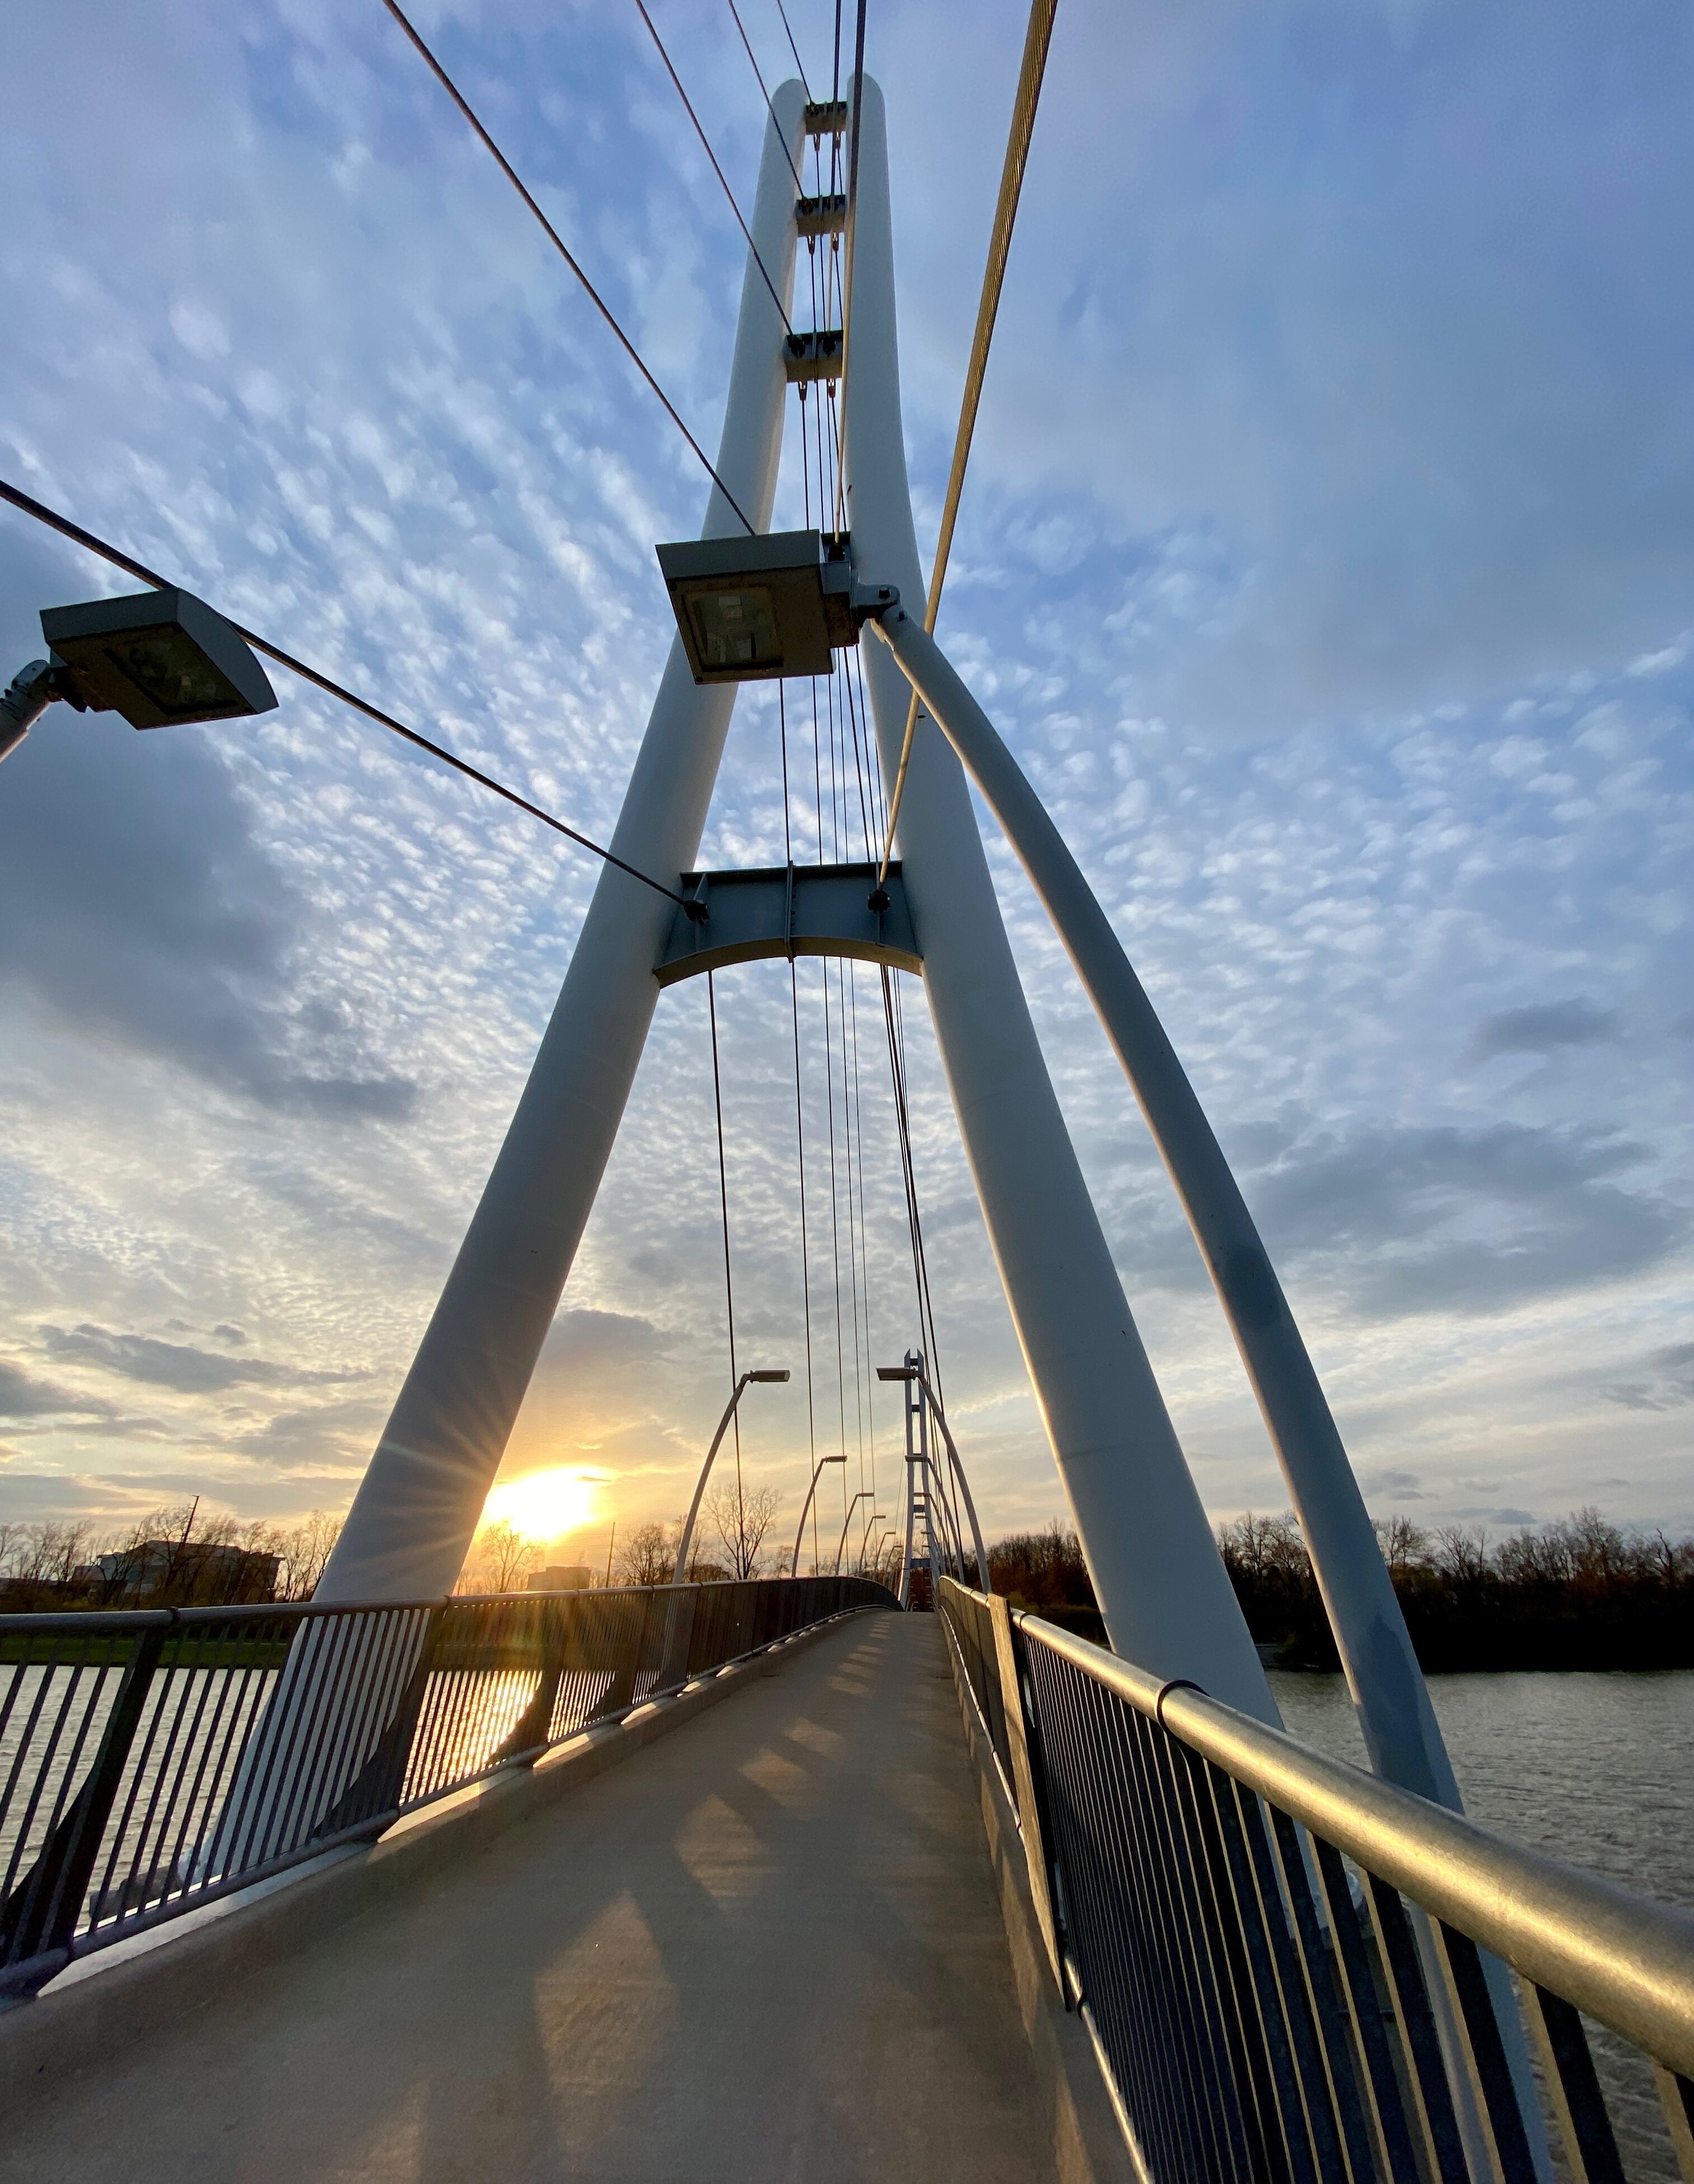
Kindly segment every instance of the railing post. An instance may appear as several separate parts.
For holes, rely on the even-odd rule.
[[[47,1959],[32,1986],[40,1986],[58,1967],[55,1958],[68,1958],[82,1904],[164,1642],[177,1624],[175,1610],[166,1610],[169,1619],[142,1630],[125,1670],[88,1776],[49,1836],[36,1864],[0,1910],[0,1954],[15,1962],[39,1957]]]
[[[1032,1757],[1017,1652],[1008,1602],[998,1595],[987,1596],[987,1610],[992,1630],[1005,1733],[1035,1912],[1056,1985],[1063,1992],[1062,1961],[1050,1883],[1049,1853]]]
[[[564,1672],[569,1620],[574,1601],[560,1603],[547,1597],[539,1604],[542,1620],[542,1666],[535,1694],[496,1755],[496,1763],[527,1759],[532,1764],[549,1744],[553,1714]]]
[[[667,1613],[664,1651],[657,1689],[666,1691],[677,1689],[688,1680],[690,1644],[700,1587],[697,1585],[672,1587]]]
[[[313,1831],[314,1836],[327,1836],[361,1824],[384,1825],[398,1810],[449,1602],[443,1600],[431,1608],[421,1635],[417,1657],[398,1704],[363,1769]]]

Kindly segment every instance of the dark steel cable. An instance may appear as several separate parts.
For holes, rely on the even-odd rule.
[[[938,1394],[945,1401],[937,1340],[911,1152],[903,1024],[898,996],[885,965],[881,968],[885,1016],[900,1139],[903,1174],[906,1192],[921,1333],[927,1334],[927,1351],[931,1376]]]
[[[794,1056],[797,1150],[810,1462],[813,1477],[816,1468],[812,1331],[809,1287],[809,1256],[801,1070],[796,967],[790,955],[791,1014]],[[781,736],[785,850],[785,861],[792,866],[793,856],[789,811],[789,785],[783,684],[777,681]],[[817,1558],[817,1529],[814,1521],[814,1563]]]
[[[872,1356],[870,1245],[865,1202],[862,1098],[856,1012],[856,965],[850,959],[848,967],[852,1050],[852,1075],[855,1124],[859,1143],[858,1180],[860,1249],[864,1273],[863,1291],[864,1334],[867,1357]],[[871,1467],[870,1481],[873,1507],[878,1487],[875,1439],[875,1401],[867,1398],[865,1414],[868,1429]]]
[[[930,633],[934,629],[993,335],[1053,25],[1057,0],[1032,0],[1013,111],[937,545],[928,589],[924,627]],[[915,688],[911,695],[900,757],[896,772],[881,866],[885,878],[920,708]]]
[[[683,896],[493,777],[248,628],[231,621],[231,627],[254,649],[536,818],[609,864],[676,902],[682,903]],[[176,588],[170,581],[0,478],[0,499],[156,589]]]
[[[802,197],[805,194],[804,184],[777,120],[772,100],[734,0],[727,1],[759,85],[772,126],[783,145],[784,154],[794,179],[798,193]]]
[[[743,233],[787,332],[793,333],[791,322],[726,177],[691,102],[644,4],[644,0],[633,0],[671,78]]]
[[[712,480],[749,535],[756,535],[755,529],[584,270],[466,100],[395,0],[382,0],[384,4],[529,209]]]
[[[808,103],[811,103],[811,95],[805,70],[782,0],[777,0],[777,8]]]
[[[723,1245],[727,1316],[732,1394],[738,1381],[731,1250],[718,1041],[715,1003],[715,973],[708,972],[708,994]],[[738,1404],[733,1417],[737,1470],[738,1529],[744,1540],[744,1529]]]
[[[844,1447],[844,1351],[841,1327],[841,1290],[839,1269],[839,1204],[837,1173],[833,1053],[830,1022],[830,996],[827,964],[825,961],[822,992],[832,1223],[832,1251],[835,1306],[834,1313],[838,1358],[838,1399],[841,1440]],[[814,749],[819,838],[819,861],[822,862],[821,754],[815,730]],[[832,850],[834,861],[840,861],[834,788],[834,759],[832,717]]]

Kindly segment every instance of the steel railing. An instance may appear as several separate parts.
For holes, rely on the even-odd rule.
[[[1535,2054],[1535,2091],[1559,2175],[1591,2181],[1694,2176],[1694,1917],[1491,1834],[1457,1814],[1318,1753],[1180,1683],[1162,1682],[1085,1641],[945,1579],[941,1603],[956,1658],[1023,1830],[1035,1906],[1067,2004],[1081,2007],[1137,2164],[1153,2184],[1245,2180],[1281,2184],[1529,2184],[1546,2164],[1534,2119],[1527,2128],[1486,1975],[1489,1955],[1513,1968]]]
[[[402,1814],[507,1765],[531,1763],[551,1746],[824,1619],[858,1607],[896,1605],[887,1588],[861,1578],[819,1578],[335,1607],[269,1606],[0,1616],[0,1993],[31,1993],[71,1959],[348,1841],[372,1838]]]

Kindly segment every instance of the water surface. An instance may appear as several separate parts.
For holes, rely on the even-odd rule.
[[[1430,1676],[1429,1689],[1468,1814],[1485,1826],[1649,1895],[1694,1910],[1694,1670],[1651,1673],[1494,1673]],[[1341,1676],[1272,1671],[1268,1679],[1289,1730],[1331,1756],[1364,1764],[1363,1745]]]

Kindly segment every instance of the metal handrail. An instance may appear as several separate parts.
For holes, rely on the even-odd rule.
[[[344,1843],[375,1838],[398,1817],[631,1712],[842,1612],[896,1604],[886,1588],[868,1580],[819,1577],[372,1602],[279,1603],[0,1615],[0,1997],[33,1993],[72,1958],[174,1918]]]
[[[1608,2024],[1678,2074],[1694,2079],[1694,1916],[1513,1841],[1251,1719],[1190,1685],[1168,1684],[1029,1612],[1012,1610],[1012,1622],[1129,1702],[1139,1711],[1438,1918],[1598,2020]]]
[[[1546,2184],[1553,2174],[1541,2109],[1544,2100],[1574,2184],[1624,2184],[1674,2174],[1694,2184],[1694,1917],[1490,1832],[1435,1802],[1316,1752],[1179,1680],[1162,1680],[1033,1613],[945,1578],[939,1591],[956,1675],[992,1747],[1023,1836],[1036,1919],[1066,2002],[1081,2008],[1127,2139],[1148,2184]],[[1540,2059],[1539,2082],[1514,2067],[1519,2004]],[[1635,2073],[1649,2064],[1669,2145],[1657,2142]]]
[[[0,1613],[0,1635],[53,1631],[84,1634],[226,1623],[244,1618],[282,1621],[371,1613],[380,1610],[431,1609],[453,1603],[463,1607],[482,1605],[509,1605],[514,1601],[603,1599],[625,1595],[694,1589],[699,1580],[649,1587],[633,1585],[578,1587],[551,1591],[527,1591],[522,1593],[457,1593],[393,1600],[359,1600],[320,1603],[314,1601],[243,1602],[140,1609],[80,1609]]]

